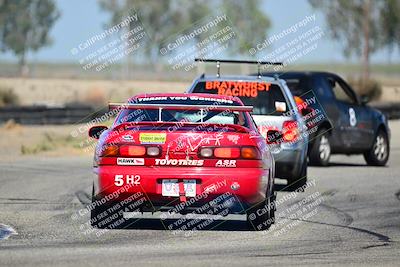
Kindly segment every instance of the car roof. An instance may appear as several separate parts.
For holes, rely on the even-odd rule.
[[[213,75],[208,75],[202,74],[201,76],[194,80],[200,81],[215,80],[234,80],[253,81],[266,81],[272,83],[276,83],[278,80],[274,78],[267,76],[261,76],[260,78],[256,75],[258,74],[246,75],[222,75],[218,77],[219,76]]]
[[[244,105],[240,98],[231,96],[219,95],[214,94],[198,93],[142,93],[144,94],[139,94],[134,96],[129,99],[129,101],[139,98],[156,97],[187,97],[194,96],[212,98],[216,99],[231,100],[240,104],[240,105]]]
[[[338,75],[330,72],[322,71],[286,71],[282,72],[276,71],[278,72],[262,72],[261,75],[263,76],[270,77],[274,77],[272,76],[277,75],[279,76],[288,74],[291,75],[304,75],[308,76],[319,75],[327,75],[332,76],[330,75],[336,76]],[[252,75],[254,75],[253,73]]]

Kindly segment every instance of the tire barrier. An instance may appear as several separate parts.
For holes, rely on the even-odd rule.
[[[61,124],[71,124],[88,122],[99,116],[103,115],[107,110],[97,110],[88,105],[74,105],[72,106],[57,107],[39,106],[20,106],[0,107],[0,123],[4,123],[10,120],[13,120],[17,123],[26,125]]]
[[[0,107],[0,124],[8,121],[9,120],[13,120],[17,123],[27,125],[62,124],[66,124],[85,123],[103,115],[107,112],[107,108],[97,110],[93,107],[88,105],[75,105],[60,107],[50,107],[42,105],[43,106],[18,106]],[[400,119],[400,103],[375,103],[370,105],[379,110],[385,114],[388,119]]]
[[[386,115],[387,119],[392,120],[396,119],[400,119],[400,103],[374,103],[369,105],[374,108],[379,110]]]

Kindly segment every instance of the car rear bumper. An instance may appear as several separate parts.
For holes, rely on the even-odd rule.
[[[119,193],[117,197],[113,197],[113,201],[120,201],[129,197],[136,193],[141,193],[145,196],[147,201],[151,202],[155,206],[162,206],[175,205],[180,202],[179,197],[168,197],[162,195],[162,179],[178,179],[178,181],[189,180],[196,180],[196,204],[200,205],[227,193],[235,197],[238,202],[250,205],[261,202],[266,198],[266,194],[270,188],[267,186],[273,183],[269,177],[269,170],[265,170],[260,168],[220,168],[198,167],[156,167],[108,166],[101,166],[94,169],[97,176],[94,181],[96,198]],[[125,179],[122,186],[115,185],[115,175],[122,175],[124,179],[127,175],[140,177],[140,183],[135,185],[127,184]]]

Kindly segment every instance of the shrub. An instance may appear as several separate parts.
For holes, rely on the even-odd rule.
[[[17,105],[19,102],[19,97],[13,92],[11,88],[8,88],[0,87],[0,106],[13,105]]]
[[[349,83],[358,94],[358,95],[363,96],[367,96],[369,100],[379,100],[382,94],[382,87],[380,83],[378,81],[371,79],[364,81],[361,79],[356,80],[354,79],[349,79]]]
[[[106,98],[104,92],[101,88],[93,87],[94,88],[90,88],[86,93],[83,100],[84,100],[84,103],[88,104],[95,107],[101,107],[105,105],[107,103]]]

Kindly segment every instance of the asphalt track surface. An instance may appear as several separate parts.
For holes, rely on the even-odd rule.
[[[400,143],[399,138],[400,122],[391,122],[392,132],[391,157],[388,168],[366,167],[362,156],[333,156],[331,166],[324,168],[310,167],[308,173],[313,185],[295,196],[293,192],[285,191],[283,185],[279,184],[277,224],[267,232],[250,231],[244,216],[230,216],[212,223],[207,230],[177,232],[165,230],[166,224],[177,223],[177,219],[161,222],[157,215],[144,217],[137,215],[126,229],[114,230],[106,232],[94,232],[82,224],[89,219],[88,214],[80,215],[79,211],[87,204],[91,186],[91,158],[70,156],[53,158],[27,157],[11,162],[3,161],[0,165],[0,232],[0,266],[140,266],[144,265],[165,266],[257,266],[278,265],[282,266],[337,265],[368,266],[400,266]]]

